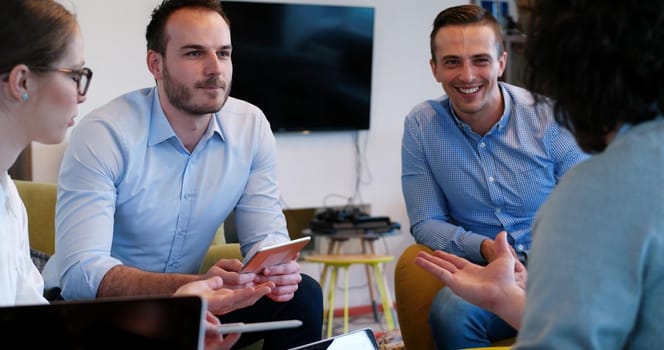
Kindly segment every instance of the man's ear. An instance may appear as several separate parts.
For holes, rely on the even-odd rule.
[[[498,61],[499,63],[499,68],[498,77],[502,77],[505,71],[507,63],[508,56],[507,51],[503,51],[501,56],[500,56]]]
[[[430,59],[429,62],[432,74],[435,80],[440,83],[441,82],[438,78],[436,73],[436,69],[437,65],[436,61],[432,59]]]
[[[28,90],[29,81],[31,78],[32,73],[28,67],[24,64],[18,64],[11,69],[7,78],[9,95],[17,100],[26,99],[22,96],[27,96]]]
[[[153,50],[148,50],[146,60],[147,65],[148,69],[153,76],[155,80],[162,80],[163,76],[163,56],[159,53]]]

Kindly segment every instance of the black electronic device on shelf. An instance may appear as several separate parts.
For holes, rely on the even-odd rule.
[[[383,216],[371,216],[354,207],[339,209],[333,209],[329,208],[322,212],[316,215],[315,219],[310,222],[310,227],[313,232],[321,234],[352,233],[362,234],[369,233],[382,233],[401,228],[399,224],[391,221],[389,217]]]

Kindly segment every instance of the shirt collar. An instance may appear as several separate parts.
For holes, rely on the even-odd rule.
[[[148,142],[148,146],[152,146],[160,143],[172,138],[177,138],[177,136],[172,128],[161,107],[159,94],[156,86],[148,95],[152,95],[151,118]],[[220,124],[219,117],[219,113],[214,113],[204,135],[200,142],[204,142],[210,138],[215,134],[219,135],[220,139],[224,141],[223,133]]]
[[[9,180],[10,182],[9,177],[7,172],[3,172],[5,173],[0,174],[0,216],[3,213],[2,208],[4,208],[6,201],[7,193],[6,189],[5,189]],[[0,222],[3,222],[1,216],[0,218]]]
[[[623,135],[629,131],[633,126],[633,125],[628,123],[624,123],[618,130],[616,133],[615,138],[617,138]]]
[[[505,128],[509,122],[509,118],[511,114],[513,102],[511,96],[505,87],[499,81],[499,86],[501,90],[501,97],[504,103],[504,110],[502,115],[498,122],[487,132],[487,135],[491,133],[495,130],[499,131]],[[455,113],[453,107],[452,109],[451,100],[448,98],[447,102],[450,113],[453,117],[460,129],[468,131],[472,130],[469,125],[460,119]]]
[[[225,140],[222,130],[221,126],[220,115],[221,111],[218,112],[214,114],[209,125],[204,138],[207,139],[211,137],[215,134],[219,136],[221,140]],[[223,106],[222,109],[223,111]]]
[[[502,129],[506,128],[509,121],[510,115],[512,114],[513,102],[512,97],[509,93],[507,89],[499,81],[499,86],[501,90],[501,94],[504,104],[504,109],[503,114],[500,119],[492,129],[502,130]]]
[[[617,131],[613,141],[629,132],[630,130],[634,128],[634,125],[629,123],[623,123]],[[652,120],[654,121],[664,121],[664,116],[660,114],[661,115],[659,115]]]
[[[148,146],[152,146],[176,136],[162,109],[157,88],[156,87],[148,94],[152,96],[151,117],[149,129]]]

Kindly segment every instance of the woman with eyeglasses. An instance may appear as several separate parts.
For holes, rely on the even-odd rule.
[[[0,46],[2,50],[0,57],[0,307],[30,304],[41,304],[49,302],[43,297],[43,279],[30,257],[26,210],[7,171],[22,151],[33,141],[48,144],[63,142],[68,128],[74,125],[78,104],[83,103],[93,74],[89,68],[84,67],[83,38],[75,16],[61,5],[51,0],[1,0],[0,5]],[[223,313],[251,305],[274,288],[272,281],[249,288],[231,290],[224,288],[222,278],[216,277],[206,280],[193,282],[181,287],[175,295],[198,295],[207,300],[208,310]],[[209,312],[206,318],[205,349],[228,349],[239,339],[239,334],[231,334],[223,337],[215,330],[220,320]]]
[[[63,142],[67,128],[72,126],[77,112],[77,105],[85,101],[85,93],[93,73],[83,66],[83,40],[75,17],[60,5],[50,1],[25,1],[3,0],[0,4],[0,46],[2,50],[0,57],[0,172],[0,294],[0,305],[47,303],[43,296],[43,281],[39,272],[33,264],[29,254],[26,212],[15,187],[7,172],[23,149],[33,141],[48,144]]]

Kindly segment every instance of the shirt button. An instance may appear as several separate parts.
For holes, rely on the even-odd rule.
[[[516,247],[518,251],[522,251],[524,250],[524,246],[522,244],[518,244],[517,247]]]
[[[485,148],[486,146],[487,145],[483,142],[482,142],[479,144],[480,148]]]
[[[489,182],[493,183],[495,180],[493,176],[491,176],[488,178]]]

